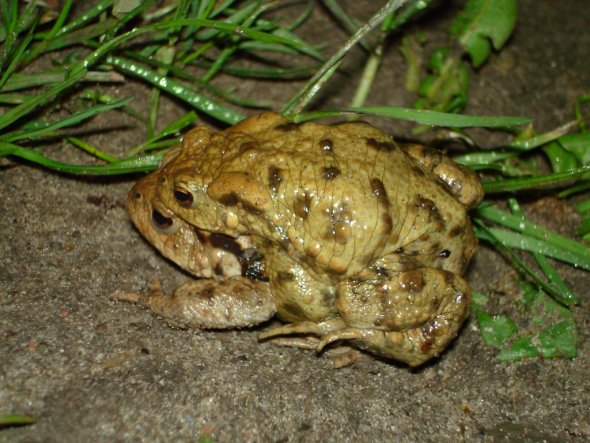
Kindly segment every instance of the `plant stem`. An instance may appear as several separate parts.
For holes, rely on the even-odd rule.
[[[329,76],[325,75],[330,71],[334,71],[344,57],[350,50],[356,44],[368,33],[381,23],[387,16],[405,4],[409,0],[389,0],[386,5],[373,16],[366,24],[359,28],[355,34],[348,39],[348,40],[289,101],[282,110],[282,113],[287,114],[298,113],[302,111],[313,98],[320,88],[322,84],[328,80]]]

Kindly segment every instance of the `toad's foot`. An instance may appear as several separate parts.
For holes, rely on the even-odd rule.
[[[341,329],[345,326],[344,322],[338,316],[323,322],[302,321],[269,328],[257,335],[259,340],[264,340],[275,337],[295,334],[302,335],[309,335],[322,336],[329,332]]]
[[[323,336],[328,332],[337,330],[344,327],[344,324],[340,318],[335,318],[322,322],[318,323],[306,321],[269,328],[258,335],[258,340],[268,340],[274,345],[294,347],[305,349],[312,349],[319,352],[323,347],[321,345],[321,339],[315,336]],[[327,350],[325,354],[331,360],[332,364],[335,369],[342,368],[353,364],[358,358],[360,353],[356,350],[347,346],[339,346],[335,348]]]
[[[274,300],[266,283],[241,277],[233,277],[222,282],[205,279],[188,282],[178,287],[169,295],[164,294],[158,280],[153,280],[147,293],[138,293],[118,292],[112,295],[112,299],[135,303],[145,307],[153,313],[163,318],[172,326],[202,329],[221,329],[252,326],[263,322],[271,318],[277,312]]]

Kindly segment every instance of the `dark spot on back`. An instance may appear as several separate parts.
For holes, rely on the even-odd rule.
[[[383,227],[383,233],[390,233],[393,228],[393,222],[391,216],[387,213],[383,213],[381,217],[384,226]]]
[[[320,146],[323,152],[332,152],[333,150],[333,141],[330,139],[324,139],[320,141]]]
[[[257,208],[250,204],[250,203],[239,198],[237,194],[233,191],[228,193],[221,196],[218,201],[225,206],[234,206],[241,205],[242,208],[251,214],[260,215],[261,211]]]
[[[388,271],[385,267],[381,266],[374,266],[373,268],[376,274],[388,278],[390,275]]]
[[[293,273],[289,272],[279,271],[277,274],[277,280],[283,282],[289,282],[294,281],[295,277]]]
[[[390,204],[384,185],[382,181],[376,178],[372,178],[370,181],[371,190],[373,195],[377,197],[380,203],[389,208]]]
[[[455,237],[461,235],[465,232],[465,230],[464,226],[460,225],[455,225],[449,232],[449,236],[451,237]]]
[[[325,167],[322,169],[322,173],[323,177],[327,180],[331,180],[335,178],[339,175],[341,171],[336,167],[332,166],[328,166],[330,167]]]
[[[381,151],[389,152],[393,151],[396,147],[394,143],[386,141],[379,141],[373,138],[368,138],[367,141],[367,145],[371,148]]]
[[[455,274],[452,273],[447,271],[441,271],[444,273],[444,277],[445,283],[449,286],[454,286],[455,280]]]
[[[431,199],[426,198],[421,195],[417,195],[416,198],[416,204],[420,207],[427,210],[428,211],[433,211],[436,207],[434,203]]]
[[[310,208],[311,202],[311,198],[307,190],[302,193],[304,194],[298,193],[294,202],[294,213],[299,217],[303,219],[307,218]]]
[[[438,257],[444,258],[448,258],[451,254],[451,252],[447,249],[444,250],[438,253]]]
[[[278,192],[281,182],[283,179],[283,170],[274,166],[270,166],[268,169],[268,179],[269,185],[273,193],[274,194]]]
[[[404,291],[411,292],[417,292],[421,291],[424,285],[422,274],[420,270],[414,270],[412,271],[408,271],[404,273],[400,276],[399,283],[399,288]]]
[[[418,194],[416,197],[416,205],[421,209],[428,212],[428,221],[437,224],[438,229],[444,229],[445,223],[437,207],[433,200],[424,197]]]
[[[396,254],[403,254],[404,252],[404,248],[402,247],[400,247],[398,248],[394,251]]]
[[[279,125],[275,127],[276,130],[285,132],[289,132],[297,129],[299,125],[296,123],[292,122],[288,122]]]
[[[238,197],[236,193],[232,191],[232,192],[222,195],[218,200],[219,202],[225,206],[235,206],[237,205],[239,201]]]
[[[245,151],[258,148],[257,147],[257,143],[254,141],[245,141],[247,142],[243,142],[240,146],[240,151]]]

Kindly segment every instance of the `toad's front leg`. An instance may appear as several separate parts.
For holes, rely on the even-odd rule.
[[[206,279],[192,281],[179,286],[169,295],[164,294],[158,280],[154,280],[150,286],[149,292],[144,294],[136,293],[118,292],[112,295],[114,299],[139,304],[165,320],[172,326],[202,329],[225,329],[252,326],[263,322],[271,318],[276,313],[276,306],[267,283],[248,279],[243,277],[235,277],[222,281]]]
[[[322,336],[318,349],[322,349],[325,345],[338,340],[349,340],[356,346],[382,356],[405,362],[412,366],[417,366],[440,354],[456,335],[469,313],[471,294],[467,283],[458,275],[435,268],[420,268],[373,281],[360,282],[356,281],[342,283],[337,294],[337,307],[345,326]]]

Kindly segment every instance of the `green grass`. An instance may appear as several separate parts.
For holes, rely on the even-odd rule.
[[[527,304],[537,317],[550,315],[549,329],[519,331],[514,321],[485,311],[489,296],[477,295],[476,316],[486,343],[500,349],[500,358],[575,356],[575,325],[568,309],[546,308],[553,303],[560,307],[580,304],[580,299],[561,278],[553,265],[553,259],[587,271],[590,267],[590,249],[582,242],[568,239],[527,220],[517,201],[521,193],[534,191],[553,192],[556,197],[567,198],[590,189],[590,134],[587,130],[584,111],[590,96],[581,96],[573,112],[573,121],[546,133],[535,134],[527,117],[460,115],[468,99],[469,67],[486,63],[492,47],[499,51],[513,30],[515,18],[514,0],[471,0],[452,25],[448,44],[425,54],[419,33],[392,39],[403,32],[405,24],[431,6],[432,1],[390,0],[365,24],[348,15],[335,1],[325,0],[323,5],[332,11],[335,20],[350,32],[350,39],[325,59],[322,49],[309,44],[298,32],[316,6],[311,1],[294,16],[289,6],[253,1],[180,1],[158,9],[154,1],[119,2],[115,11],[112,0],[102,0],[87,10],[75,9],[72,0],[65,0],[59,12],[13,0],[0,0],[2,19],[0,31],[0,156],[9,156],[69,174],[117,175],[156,169],[166,149],[178,143],[180,135],[205,115],[225,127],[243,119],[247,110],[269,107],[269,103],[248,101],[231,90],[213,86],[218,76],[255,79],[263,84],[277,80],[305,79],[305,83],[285,104],[274,106],[298,121],[334,116],[368,115],[416,122],[416,135],[434,126],[449,127],[469,141],[462,129],[477,126],[513,133],[514,141],[490,150],[473,149],[455,160],[485,174],[486,201],[472,213],[478,238],[496,247],[511,262],[523,281],[522,299],[535,299]],[[80,127],[103,112],[127,113],[145,132],[144,140],[119,159],[77,136]],[[398,44],[407,63],[406,87],[416,94],[415,108],[399,108],[365,103],[383,58],[387,45]],[[366,52],[366,64],[349,105],[336,109],[314,109],[309,106],[356,44]],[[99,85],[125,82],[132,78],[142,81],[150,91],[149,110],[134,111],[133,98],[105,96]],[[44,155],[43,148],[57,142],[89,153],[88,164],[74,165],[56,161]],[[159,103],[163,95],[183,102],[192,110],[156,132],[160,118]],[[583,219],[579,235],[590,238],[590,204],[588,199],[577,205]],[[54,119],[45,118],[67,102],[69,111]],[[542,170],[535,158],[546,157],[552,170]],[[243,58],[257,61],[245,67],[236,61]],[[555,350],[563,337],[565,351]]]

